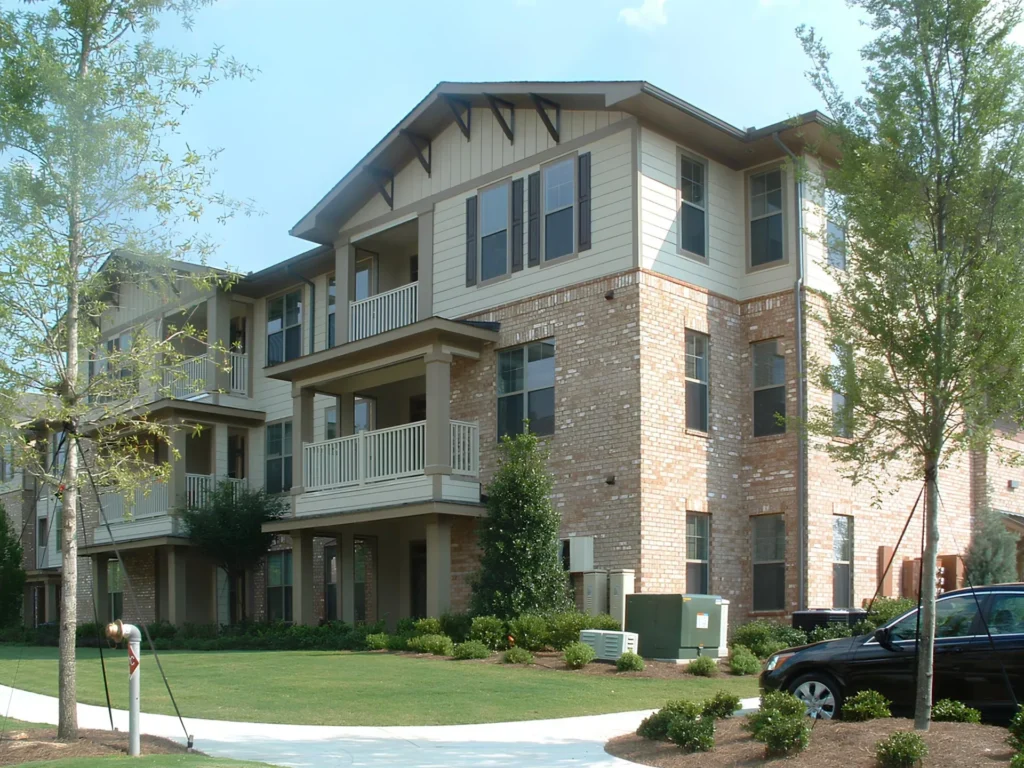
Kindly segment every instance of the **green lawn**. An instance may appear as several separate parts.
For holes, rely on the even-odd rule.
[[[160,657],[184,717],[279,723],[378,726],[457,724],[555,718],[660,707],[666,700],[683,698],[700,699],[721,689],[745,697],[757,696],[756,677],[686,678],[675,680],[575,674],[547,670],[372,653],[281,652],[162,652]],[[40,693],[57,695],[57,650],[50,648],[0,646],[0,683]],[[105,703],[99,658],[96,650],[78,649],[78,700],[101,705]],[[174,714],[151,654],[142,653],[142,707],[144,712]],[[114,707],[127,708],[127,661],[123,651],[105,654]]]
[[[124,756],[110,757],[72,758],[53,761],[35,762],[22,764],[21,768],[114,768],[130,766],[134,768],[268,768],[265,763],[242,762],[196,755],[182,755],[162,755],[131,757]]]

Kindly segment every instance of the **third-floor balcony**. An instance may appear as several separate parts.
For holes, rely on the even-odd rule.
[[[208,352],[165,367],[163,384],[173,399],[190,399],[218,391],[217,364],[212,354]],[[249,362],[247,353],[229,352],[227,356],[229,371],[223,382],[227,385],[227,393],[235,396],[246,397],[249,390]]]
[[[418,292],[418,282],[411,283],[349,303],[348,341],[355,341],[414,323],[418,318],[419,305]]]

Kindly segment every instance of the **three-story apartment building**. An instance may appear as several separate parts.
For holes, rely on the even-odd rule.
[[[475,529],[486,508],[480,495],[495,469],[500,436],[529,428],[547,440],[569,571],[628,570],[638,592],[714,592],[732,601],[731,620],[784,615],[803,607],[852,607],[873,594],[919,487],[881,478],[884,495],[850,483],[824,452],[825,437],[806,437],[788,421],[818,406],[842,408],[842,395],[821,391],[806,373],[811,362],[831,354],[816,314],[833,282],[826,267],[843,268],[842,231],[825,220],[819,199],[793,163],[814,175],[837,158],[822,116],[815,112],[762,129],[740,130],[645,82],[439,84],[295,225],[291,233],[316,247],[219,289],[156,306],[128,285],[103,330],[112,341],[135,324],[179,323],[184,312],[232,350],[227,360],[198,348],[187,362],[189,385],[148,405],[155,416],[183,426],[173,437],[180,457],[165,488],[141,496],[128,519],[112,496],[106,525],[93,516],[81,551],[104,612],[141,612],[136,620],[228,622],[240,615],[237,595],[245,594],[249,616],[294,621],[396,619],[466,609],[478,560]],[[290,514],[266,526],[278,541],[243,590],[193,551],[173,510],[223,477],[289,494]],[[944,491],[943,536],[950,552],[966,549],[976,511],[990,501],[1008,512],[1024,512],[1011,468],[997,455],[953,457]],[[919,555],[919,516],[881,590],[892,595],[915,588],[902,558]],[[136,601],[124,600],[125,584],[109,561],[115,545],[125,557]]]

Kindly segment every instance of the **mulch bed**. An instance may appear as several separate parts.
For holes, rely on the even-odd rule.
[[[686,677],[694,678],[686,672],[686,666],[673,663],[645,660],[645,669],[641,672],[618,672],[613,662],[593,661],[580,670],[571,670],[566,667],[562,652],[533,652],[534,661],[533,665],[507,665],[512,667],[526,666],[583,675],[599,675],[634,678],[675,679]],[[496,652],[487,659],[477,660],[465,660],[454,662],[460,664],[494,664],[503,665],[504,652]],[[431,658],[428,654],[420,654],[406,653],[405,655],[421,656]],[[725,676],[720,671],[714,677]]]
[[[671,743],[649,741],[632,734],[609,740],[605,748],[609,754],[633,762],[660,768],[751,766],[774,764],[787,768],[874,768],[876,763],[874,755],[877,742],[896,730],[913,730],[913,721],[904,719],[884,719],[861,723],[819,721],[814,725],[808,749],[792,757],[767,760],[764,756],[764,745],[754,741],[742,727],[745,718],[738,717],[717,722],[714,751],[707,753],[685,754]],[[922,766],[995,766],[1008,764],[1014,752],[1006,743],[1007,731],[1000,727],[959,723],[933,723],[929,731],[922,734],[929,748],[929,753]]]
[[[80,729],[78,741],[71,742],[56,742],[56,729],[43,728],[24,731],[15,729],[4,734],[0,742],[0,766],[20,765],[27,762],[54,760],[68,758],[128,755],[128,733]],[[177,754],[187,752],[184,746],[170,740],[142,734],[141,741],[141,754]]]

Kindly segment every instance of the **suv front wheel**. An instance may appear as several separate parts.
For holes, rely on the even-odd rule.
[[[789,686],[789,691],[805,704],[808,716],[817,719],[832,719],[838,717],[842,704],[843,698],[839,685],[831,676],[824,673],[809,673],[798,678]]]

